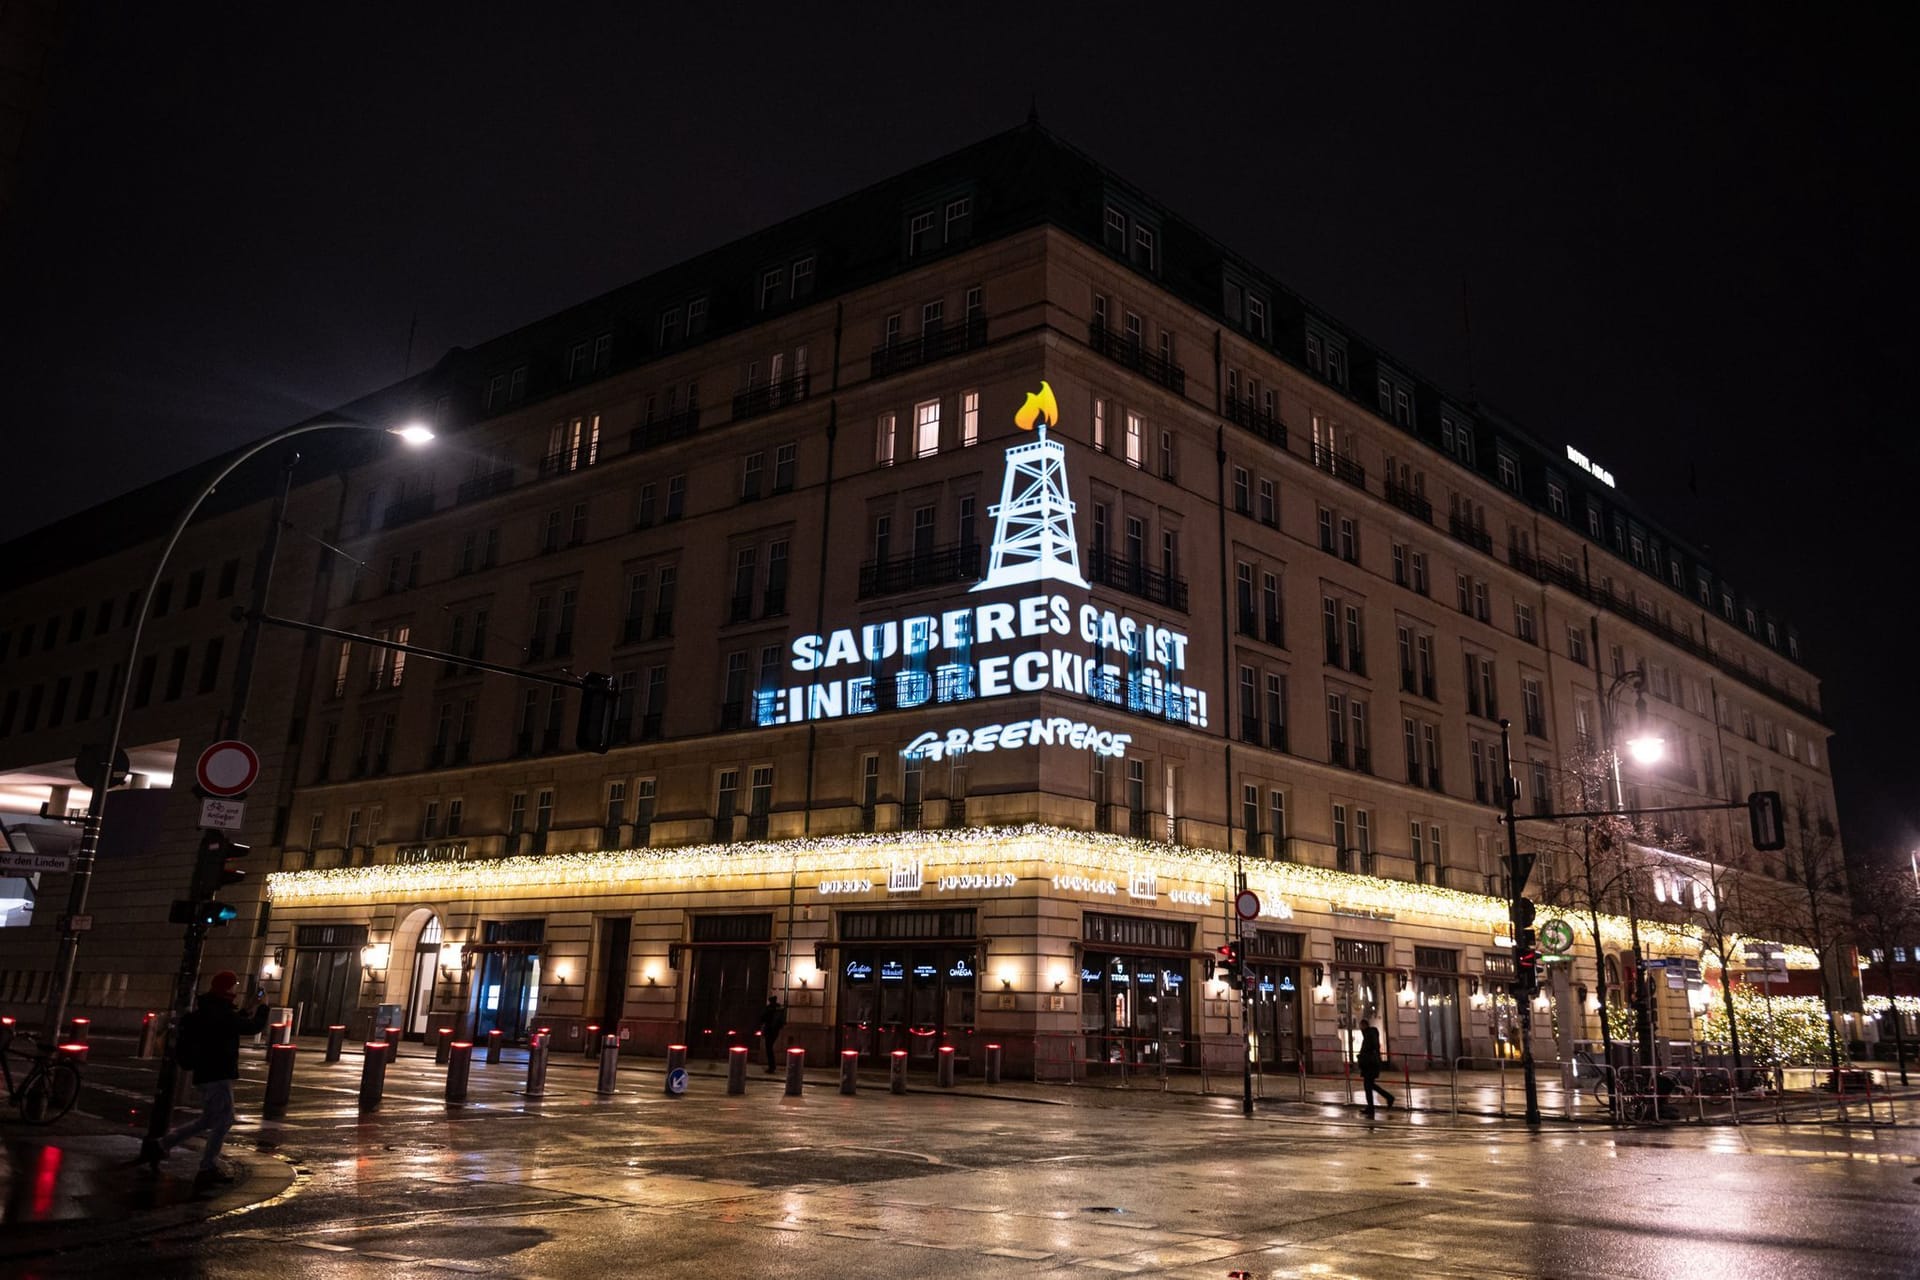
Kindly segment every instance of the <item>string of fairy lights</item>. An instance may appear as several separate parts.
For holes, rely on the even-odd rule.
[[[1150,870],[1159,880],[1204,885],[1230,900],[1236,861],[1232,854],[1133,837],[1033,825],[920,832],[859,834],[669,848],[563,852],[470,861],[434,861],[276,872],[267,877],[269,896],[279,906],[404,900],[439,895],[485,897],[534,892],[551,895],[616,892],[653,893],[726,886],[772,877],[846,882],[859,872],[883,887],[888,866],[918,859],[926,877],[1023,870],[1036,879],[1064,873],[1124,888],[1135,873]],[[1437,886],[1382,879],[1308,864],[1241,860],[1250,887],[1268,902],[1323,904],[1333,914],[1375,919],[1418,917],[1503,934],[1508,928],[1506,899]],[[1718,965],[1696,930],[1643,919],[1638,925],[1644,949],[1698,954],[1710,968]],[[1630,940],[1628,919],[1602,913],[1599,926],[1605,944],[1623,949]],[[1543,907],[1539,919],[1564,918],[1578,934],[1589,934],[1591,921],[1584,913]],[[1818,968],[1810,948],[1783,947],[1790,968]]]

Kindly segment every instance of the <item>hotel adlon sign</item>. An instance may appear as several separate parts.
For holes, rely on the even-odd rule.
[[[1044,381],[1015,416],[1016,426],[1037,436],[1007,449],[987,572],[963,606],[798,637],[791,642],[784,683],[755,693],[755,720],[760,725],[788,724],[928,706],[947,708],[957,722],[947,730],[921,732],[901,748],[904,755],[934,760],[961,753],[1053,746],[1123,757],[1132,734],[1067,715],[1006,721],[991,719],[992,701],[1017,695],[1054,692],[1197,728],[1208,724],[1208,694],[1186,685],[1189,636],[1155,621],[1093,604],[1080,565],[1063,443],[1046,432],[1059,418],[1053,389]]]

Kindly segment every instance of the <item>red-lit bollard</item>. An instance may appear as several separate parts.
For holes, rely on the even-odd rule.
[[[324,1060],[328,1063],[334,1063],[340,1061],[343,1051],[345,1034],[347,1029],[345,1025],[337,1024],[328,1026],[328,1037]]]
[[[501,1059],[501,1048],[503,1041],[503,1032],[496,1027],[488,1032],[486,1056],[486,1062],[490,1065],[499,1063]]]
[[[937,1082],[940,1088],[952,1088],[955,1083],[955,1071],[956,1051],[953,1045],[941,1045],[937,1052]]]
[[[746,1069],[750,1052],[746,1045],[735,1045],[730,1048],[728,1059],[728,1076],[726,1092],[730,1095],[743,1095],[746,1090]]]
[[[536,1098],[544,1096],[549,1050],[548,1044],[549,1032],[543,1029],[537,1032],[529,1049],[526,1082],[523,1097]]]
[[[292,1033],[293,1027],[292,1021],[289,1019],[285,1021],[269,1024],[268,1045],[274,1045],[291,1044],[293,1039]]]
[[[385,1029],[384,1039],[387,1045],[387,1060],[390,1065],[397,1059],[398,1044],[401,1036],[402,1028],[398,1026],[390,1026]]]
[[[359,1111],[363,1115],[377,1110],[381,1105],[386,1064],[386,1042],[369,1040],[363,1044],[363,1066],[358,1103]]]
[[[840,1053],[840,1079],[839,1090],[842,1095],[852,1096],[857,1092],[858,1050],[846,1049]]]
[[[667,1047],[666,1070],[664,1089],[666,1096],[673,1097],[681,1096],[686,1090],[688,1079],[685,1068],[687,1059],[687,1046],[683,1044],[672,1044]]]
[[[804,1048],[796,1046],[787,1049],[787,1063],[785,1096],[797,1097],[802,1095],[804,1079],[805,1055]]]
[[[999,1084],[1001,1080],[1002,1060],[1002,1045],[995,1043],[988,1043],[985,1047],[985,1080],[987,1084]]]
[[[449,1049],[455,1038],[455,1028],[443,1026],[437,1029],[435,1051],[435,1059],[436,1065],[446,1065],[449,1060]]]
[[[449,1057],[445,1088],[445,1102],[450,1105],[464,1104],[467,1099],[473,1045],[469,1042],[460,1041],[449,1044]]]
[[[594,1059],[601,1049],[600,1025],[595,1023],[588,1023],[583,1041],[583,1056],[589,1059]]]
[[[84,1043],[65,1042],[57,1045],[57,1053],[77,1066],[85,1064],[88,1059],[88,1045]]]
[[[616,1087],[619,1051],[619,1042],[617,1036],[609,1035],[603,1038],[596,1089],[601,1096],[611,1096],[617,1091]]]
[[[268,1048],[268,1073],[263,1111],[265,1118],[278,1119],[285,1116],[289,1103],[297,1049],[291,1042],[276,1042]]]
[[[158,1048],[159,1021],[155,1012],[148,1012],[143,1016],[136,1058],[144,1060],[156,1057]]]
[[[66,1039],[68,1043],[84,1044],[89,1042],[90,1019],[85,1017],[74,1017],[70,1019]]]
[[[908,1051],[901,1049],[891,1051],[890,1060],[890,1077],[889,1084],[890,1092],[897,1095],[906,1094],[906,1071]]]

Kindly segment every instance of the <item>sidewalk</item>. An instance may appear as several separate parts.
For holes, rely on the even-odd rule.
[[[198,1140],[173,1152],[156,1173],[136,1164],[144,1105],[84,1092],[77,1108],[52,1126],[20,1124],[11,1111],[0,1113],[0,1259],[18,1259],[128,1238],[148,1236],[242,1210],[281,1195],[294,1184],[294,1172],[287,1162],[258,1153],[231,1134],[222,1154],[222,1165],[236,1180],[201,1197],[193,1194],[193,1179],[198,1166]],[[120,1124],[91,1113],[104,1100],[115,1102],[114,1112],[127,1118]]]

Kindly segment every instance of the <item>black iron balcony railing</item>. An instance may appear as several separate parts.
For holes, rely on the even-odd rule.
[[[655,420],[637,425],[629,432],[628,452],[636,452],[692,435],[698,430],[700,411],[698,405],[690,405]]]
[[[987,328],[984,316],[976,315],[957,325],[935,327],[913,338],[895,340],[875,347],[870,358],[870,378],[879,379],[933,362],[985,345]]]
[[[1283,450],[1287,447],[1287,431],[1283,422],[1278,418],[1259,409],[1250,401],[1230,401],[1224,406],[1223,415],[1228,421],[1245,428]]]
[[[1185,579],[1169,576],[1149,566],[1089,547],[1086,554],[1086,576],[1091,584],[1108,586],[1149,601],[1167,606],[1184,613],[1188,611],[1188,585]]]
[[[503,468],[487,474],[472,477],[459,484],[456,493],[456,504],[463,504],[505,492],[512,487],[513,473],[512,468]]]
[[[1389,503],[1428,523],[1432,522],[1432,505],[1426,498],[1409,488],[1388,480],[1385,484],[1385,497]]]
[[[1456,513],[1450,513],[1448,521],[1448,530],[1451,536],[1487,554],[1491,554],[1491,537],[1485,529],[1475,526]]]
[[[735,421],[772,412],[807,398],[810,387],[810,373],[798,373],[780,381],[748,388],[735,394],[732,404],[732,416]]]
[[[1312,447],[1312,462],[1315,467],[1359,488],[1365,488],[1365,470],[1363,465],[1331,448],[1315,443]]]
[[[433,514],[435,507],[434,494],[427,492],[400,499],[388,505],[383,512],[382,528],[390,529],[422,519]]]
[[[1180,395],[1185,392],[1185,373],[1181,366],[1145,348],[1138,340],[1096,324],[1090,327],[1090,344],[1096,353],[1103,355]]]
[[[981,550],[978,543],[949,544],[923,552],[867,562],[860,567],[858,594],[862,598],[913,590],[925,587],[978,580],[981,575]]]

